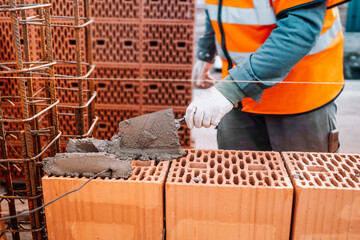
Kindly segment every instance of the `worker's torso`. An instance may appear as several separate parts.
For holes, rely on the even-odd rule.
[[[343,40],[342,29],[337,8],[332,8],[327,11],[321,35],[310,53],[299,62],[292,70],[283,82],[269,89],[265,90],[260,103],[258,103],[249,98],[242,100],[243,111],[264,114],[295,114],[309,111],[319,107],[331,101],[340,93],[343,86],[343,72],[342,67],[343,45]],[[208,10],[211,22],[216,34],[216,40],[218,53],[223,60],[223,77],[229,74],[227,73],[228,64],[223,50],[222,35],[218,20],[221,14],[222,27],[224,33],[226,49],[229,56],[234,64],[239,64],[264,43],[276,26],[276,15],[287,9],[310,1],[304,0],[223,0],[221,7],[221,13],[219,11],[219,0],[206,0]],[[329,0],[328,5],[337,3],[343,0]],[[240,81],[249,79],[234,79]]]

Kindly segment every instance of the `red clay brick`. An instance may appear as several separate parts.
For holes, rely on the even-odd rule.
[[[143,64],[142,67],[143,71],[143,75],[142,77],[143,79],[166,80],[178,80],[189,81],[191,78],[192,69],[192,65],[187,66],[183,67],[178,67],[175,65],[165,65],[161,66],[157,65],[147,65]]]
[[[360,239],[360,155],[337,154],[323,153],[307,153],[287,152],[282,154],[288,171],[295,189],[294,209],[292,231],[292,239]]]
[[[143,4],[142,9],[143,9],[142,20],[155,21],[169,21],[173,20],[177,22],[180,21],[194,21],[195,17],[195,0],[164,0],[160,1],[148,0],[143,0],[142,3]],[[176,11],[173,10],[176,9]]]
[[[125,19],[134,20],[140,20],[140,8],[141,0],[134,0],[130,1],[122,0],[109,0],[105,1],[97,0],[92,2],[91,3],[91,15],[96,19],[108,19],[113,21],[117,20],[120,21]]]
[[[161,162],[155,167],[155,161],[141,162],[143,161],[132,161],[134,167],[133,174],[128,180],[120,179],[98,178],[92,181],[81,190],[63,198],[48,206],[45,211],[47,220],[47,228],[49,239],[105,239],[109,240],[114,239],[130,240],[157,239],[162,239],[163,229],[164,197],[163,199],[164,185],[167,171],[169,166],[169,161]],[[44,199],[45,203],[66,192],[80,186],[88,179],[80,178],[46,176],[42,178],[43,184]]]
[[[254,152],[214,150],[188,150],[188,155],[178,160],[174,160],[171,166],[165,186],[166,212],[166,227],[167,239],[289,239],[292,207],[293,191],[292,185],[281,160],[280,154],[273,152]]]

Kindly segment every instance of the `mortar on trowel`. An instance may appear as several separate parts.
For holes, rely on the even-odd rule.
[[[175,120],[172,108],[148,114],[123,121],[119,123],[119,133],[110,140],[99,140],[94,138],[76,139],[70,139],[66,149],[67,153],[61,153],[52,158],[47,158],[44,166],[44,170],[47,174],[52,175],[90,176],[107,169],[111,169],[111,173],[104,174],[104,176],[121,177],[126,178],[132,175],[131,160],[138,159],[145,161],[150,160],[157,160],[159,161],[170,160],[184,156],[185,152],[181,149],[178,134],[181,119]]]

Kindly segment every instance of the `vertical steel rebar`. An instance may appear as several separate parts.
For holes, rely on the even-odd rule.
[[[76,52],[76,76],[79,77],[82,75],[81,57],[80,34],[80,28],[78,27],[80,23],[79,8],[79,0],[74,0],[74,20],[75,30]],[[83,135],[85,130],[84,117],[84,110],[83,108],[79,108],[75,114],[76,116],[77,114],[76,120],[77,134],[79,135]],[[83,81],[80,77],[78,80],[79,103],[79,107],[83,106],[84,105],[83,92]]]

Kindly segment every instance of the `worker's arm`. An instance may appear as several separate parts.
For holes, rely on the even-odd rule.
[[[276,27],[261,47],[247,59],[243,62],[229,71],[230,75],[226,77],[227,81],[223,81],[209,89],[191,103],[187,109],[185,118],[189,128],[196,127],[215,125],[219,123],[223,116],[231,110],[233,105],[235,105],[245,97],[249,97],[259,102],[265,89],[277,85],[271,81],[281,82],[298,62],[309,53],[314,46],[321,32],[326,10],[326,1],[324,1],[290,10],[277,19]],[[251,82],[235,82],[234,79],[249,81]]]
[[[260,48],[248,58],[240,64],[229,71],[230,75],[226,79],[252,81],[250,82],[242,82],[224,81],[214,85],[225,97],[235,105],[239,101],[246,97],[250,97],[255,101],[260,102],[263,93],[265,89],[275,86],[274,81],[281,82],[298,62],[309,53],[314,46],[321,32],[327,6],[326,1],[322,1],[303,7],[291,10],[281,15],[281,19],[277,19],[276,27],[271,34]]]

